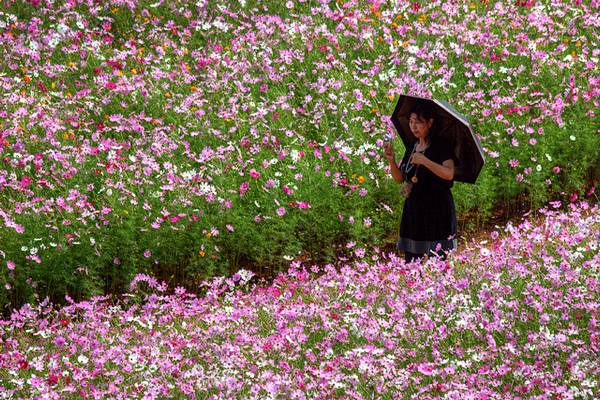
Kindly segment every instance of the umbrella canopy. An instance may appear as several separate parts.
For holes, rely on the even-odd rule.
[[[450,104],[442,100],[428,99],[415,96],[401,95],[393,113],[391,119],[406,147],[410,148],[413,144],[417,140],[409,128],[408,122],[411,110],[420,102],[434,110],[439,136],[444,137],[453,148],[456,160],[454,176],[454,181],[470,183],[475,183],[484,163],[484,154],[480,143],[467,118],[454,109]]]

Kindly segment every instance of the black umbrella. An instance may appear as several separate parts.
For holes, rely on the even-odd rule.
[[[416,104],[422,103],[434,110],[436,116],[439,135],[447,139],[453,148],[456,161],[454,176],[455,181],[470,183],[475,183],[484,163],[484,156],[480,143],[467,118],[454,109],[450,104],[443,100],[427,99],[415,96],[401,95],[393,113],[391,119],[406,147],[410,148],[413,144],[417,140],[410,130],[408,121],[412,110]]]

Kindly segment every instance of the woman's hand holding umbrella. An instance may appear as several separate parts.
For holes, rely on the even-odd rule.
[[[422,165],[426,163],[428,160],[428,159],[424,154],[419,152],[415,152],[412,156],[409,162],[412,164],[418,165]]]
[[[434,162],[427,158],[423,153],[415,152],[411,157],[409,162],[418,166],[423,165],[433,173],[442,179],[447,180],[452,180],[454,176],[454,169],[455,171],[454,161],[451,159],[445,160],[441,165]]]

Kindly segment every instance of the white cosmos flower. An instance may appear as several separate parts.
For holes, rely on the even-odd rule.
[[[299,158],[300,160],[299,153],[296,149],[292,149],[294,150],[291,150],[290,155],[294,163],[298,162]]]
[[[136,364],[138,360],[138,355],[135,353],[131,353],[128,358],[129,362],[132,364]]]

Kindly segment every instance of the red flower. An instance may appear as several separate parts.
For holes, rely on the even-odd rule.
[[[420,7],[420,3],[418,2],[413,2],[412,4],[412,8],[415,12],[419,11]]]
[[[54,385],[58,383],[58,376],[55,374],[54,373],[50,373],[50,374],[47,378],[47,383],[50,385]]]
[[[22,359],[18,361],[18,366],[20,370],[25,370],[29,369],[29,364],[27,360]]]
[[[41,82],[37,82],[37,86],[43,93],[47,93],[48,91],[48,90],[45,85]]]

